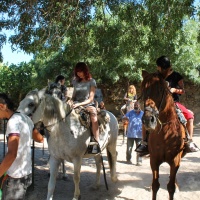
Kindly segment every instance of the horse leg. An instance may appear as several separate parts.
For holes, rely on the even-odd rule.
[[[123,142],[122,143],[124,144],[126,132],[126,125],[124,125],[123,128],[124,128],[123,137]]]
[[[80,174],[82,159],[80,158],[75,158],[74,160],[73,158],[74,170],[74,174],[73,178],[75,186],[75,188],[73,200],[78,200],[80,197],[80,190],[79,186],[80,178]]]
[[[128,125],[127,122],[124,122],[123,126],[124,130],[123,137],[123,145],[124,143],[125,137],[127,133],[127,129]]]
[[[66,181],[68,180],[68,175],[66,173],[65,164],[65,160],[62,160],[61,164],[62,166],[62,175],[63,173],[62,178],[65,182]]]
[[[59,164],[60,164],[60,160],[56,160],[54,157],[50,156],[49,162],[50,168],[50,178],[48,184],[48,189],[47,200],[52,200],[53,198],[53,193],[55,188],[56,180],[58,172]]]
[[[169,195],[169,200],[173,200],[174,195],[176,187],[176,175],[179,168],[179,164],[178,166],[176,166],[173,164],[174,165],[170,165],[170,175],[169,184],[168,182],[167,187]]]
[[[96,182],[94,188],[97,189],[99,188],[100,184],[100,178],[101,164],[101,156],[99,153],[98,155],[94,157],[96,164],[96,170],[97,168],[96,175]]]
[[[127,130],[127,125],[125,125],[124,128],[124,138],[126,136]]]
[[[180,190],[179,191],[179,186],[176,178],[175,183],[175,191],[177,194]]]
[[[107,156],[110,169],[111,179],[113,182],[117,182],[118,180],[116,173],[116,164],[117,158],[116,145],[116,141],[113,142],[107,146],[106,150],[107,152]]]
[[[152,185],[152,192],[153,190],[152,196],[152,200],[156,200],[157,193],[159,189],[160,185],[159,180],[159,167],[160,165],[155,163],[155,162],[152,161],[152,158],[150,158],[150,162],[153,176]]]

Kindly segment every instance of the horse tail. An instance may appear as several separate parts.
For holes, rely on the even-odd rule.
[[[111,149],[113,148],[109,149],[109,147],[105,150],[107,150],[107,157],[110,169],[111,179],[114,183],[115,182],[119,179],[117,179],[116,170],[116,166],[117,154],[116,150]]]
[[[107,157],[110,168],[111,171],[113,167],[112,157],[110,152],[107,148]]]
[[[118,133],[118,122],[116,118],[111,112],[107,111],[105,111],[109,114],[110,118],[109,127],[110,128],[109,133],[110,137],[109,138],[108,144],[106,148],[107,153],[107,157],[110,169],[111,179],[114,183],[115,182],[117,181],[116,168],[117,155],[116,148]]]

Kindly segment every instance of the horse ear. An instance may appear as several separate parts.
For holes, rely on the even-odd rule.
[[[149,74],[146,70],[142,70],[142,75],[143,79]]]
[[[44,95],[46,91],[46,87],[44,88],[43,89],[38,91],[38,94],[40,100]]]

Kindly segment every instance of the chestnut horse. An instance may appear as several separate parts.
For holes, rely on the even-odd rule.
[[[121,111],[124,116],[127,112],[129,112],[134,109],[134,103],[138,100],[128,100],[126,104],[125,113],[122,111]],[[127,118],[123,118],[122,120],[123,124],[123,131],[124,129],[123,135],[123,139],[122,143],[124,144],[125,137],[127,134],[127,132],[129,121]]]
[[[148,147],[150,155],[150,164],[152,171],[153,176],[152,185],[152,199],[156,200],[156,196],[160,186],[159,179],[159,169],[160,165],[164,162],[168,163],[170,167],[170,172],[169,181],[167,185],[167,189],[169,194],[169,199],[173,200],[174,195],[176,186],[176,175],[179,168],[184,149],[184,144],[185,130],[183,126],[179,121],[176,112],[173,99],[166,82],[163,78],[161,74],[157,73],[149,73],[145,71],[142,71],[143,80],[141,89],[142,95],[144,102],[144,113],[142,121],[145,128],[149,133],[148,143]]]

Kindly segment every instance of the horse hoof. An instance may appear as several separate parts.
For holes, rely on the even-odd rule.
[[[68,176],[64,176],[63,175],[62,180],[67,181],[69,180]]]
[[[94,190],[98,190],[100,188],[100,184],[95,184],[90,187]]]
[[[73,197],[73,199],[71,200],[80,200],[81,199],[81,195],[77,196],[79,197]]]
[[[113,181],[111,182],[115,182],[114,183],[118,181],[118,178],[117,177],[113,177],[111,180]]]
[[[150,186],[145,186],[145,190],[149,192],[153,191],[152,190],[152,187]]]
[[[175,193],[179,193],[180,192],[179,187],[176,186],[175,191]]]

